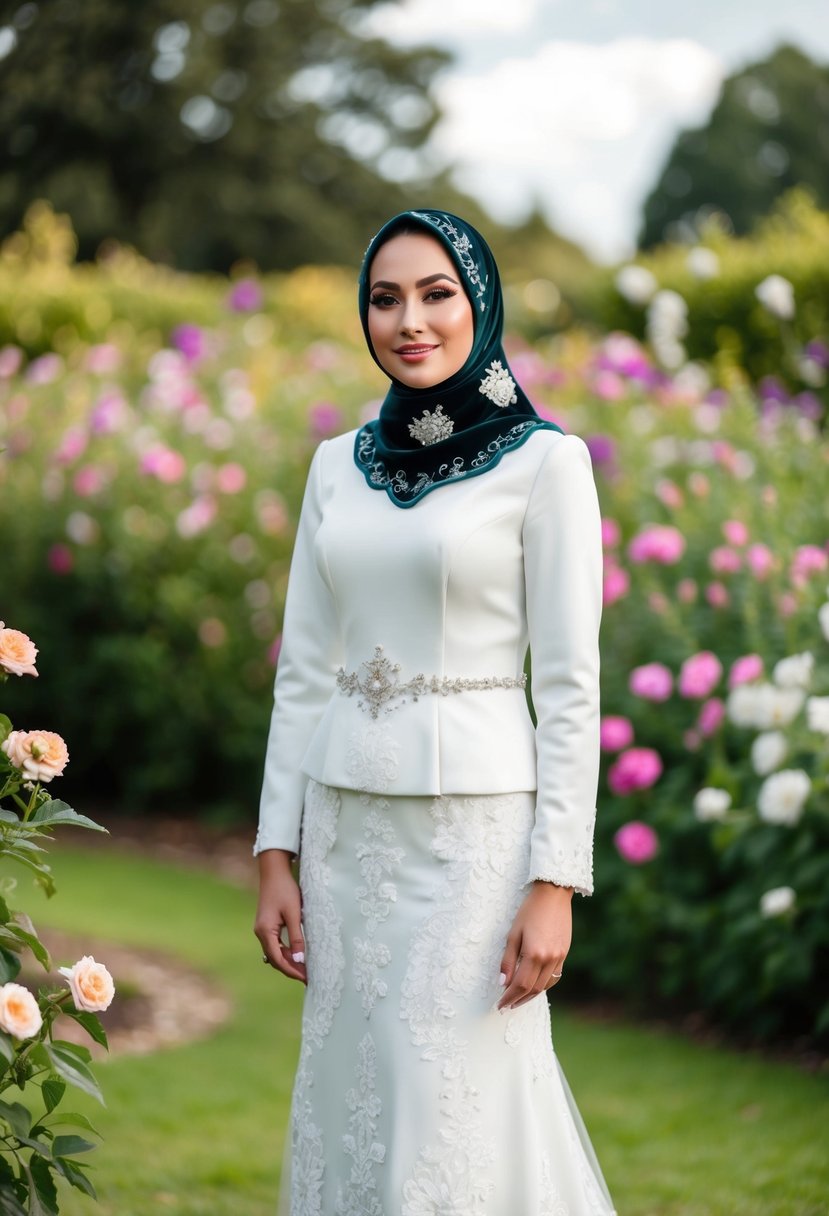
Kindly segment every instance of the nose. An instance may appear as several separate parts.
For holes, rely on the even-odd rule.
[[[408,334],[414,334],[422,332],[422,321],[420,313],[420,301],[415,297],[408,297],[404,301],[403,309],[400,318],[400,327],[401,333]]]

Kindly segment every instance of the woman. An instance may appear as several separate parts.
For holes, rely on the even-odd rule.
[[[255,930],[268,964],[307,985],[282,1202],[290,1216],[610,1216],[612,1204],[553,1051],[546,991],[560,981],[571,937],[571,895],[592,892],[592,838],[598,770],[601,517],[585,443],[539,417],[511,375],[501,344],[502,298],[497,269],[486,242],[469,224],[445,212],[426,210],[396,216],[371,240],[359,278],[360,313],[370,352],[392,383],[377,420],[320,445],[311,464],[291,568],[256,843],[261,879]],[[527,706],[523,668],[529,642],[536,730]],[[299,884],[290,866],[299,854]]]

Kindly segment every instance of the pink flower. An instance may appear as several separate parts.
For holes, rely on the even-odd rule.
[[[93,374],[104,375],[116,372],[120,368],[122,360],[121,352],[118,347],[111,343],[104,343],[91,346],[88,350],[84,361],[86,370]]]
[[[742,557],[737,551],[727,546],[718,546],[712,550],[709,556],[709,565],[712,571],[717,574],[734,573],[740,570],[742,566]]]
[[[101,1012],[108,1008],[114,996],[115,989],[112,977],[105,965],[96,962],[93,956],[84,956],[71,967],[60,967],[58,972],[68,980],[76,1009],[88,1012]]]
[[[22,772],[28,780],[37,782],[48,783],[56,776],[60,776],[69,760],[67,745],[62,737],[55,732],[35,730],[27,731],[11,731],[0,746],[0,750],[5,752],[11,764]]]
[[[622,378],[612,371],[600,371],[594,376],[592,387],[594,392],[601,400],[610,401],[622,400],[626,393],[626,386]]]
[[[749,568],[755,577],[762,580],[770,573],[774,566],[774,557],[772,551],[767,545],[760,543],[750,545],[746,553],[746,557]]]
[[[728,687],[731,688],[760,679],[764,672],[764,663],[762,658],[759,654],[753,653],[738,658],[733,662],[729,671],[728,682]]]
[[[18,630],[4,627],[4,623],[0,620],[0,670],[9,674],[38,676],[35,666],[38,650],[29,636]]]
[[[683,578],[677,585],[677,597],[681,603],[692,603],[696,600],[698,588],[695,580],[691,578]]]
[[[26,380],[36,385],[43,385],[51,383],[61,375],[64,367],[64,362],[60,355],[53,352],[48,352],[34,359],[27,367],[25,376]]]
[[[614,564],[606,564],[604,573],[603,592],[603,604],[607,606],[624,597],[629,592],[630,580],[627,571]]]
[[[233,286],[227,298],[227,306],[231,311],[240,312],[248,312],[257,310],[262,306],[263,298],[262,290],[258,282],[251,278],[244,278],[237,281]]]
[[[192,538],[205,530],[213,521],[217,513],[217,500],[210,494],[201,494],[196,496],[192,503],[178,514],[176,521],[176,529],[183,538]]]
[[[222,493],[233,494],[240,492],[245,486],[247,479],[246,471],[238,462],[228,462],[219,467],[216,476],[217,487]]]
[[[613,793],[622,796],[651,787],[662,774],[663,766],[659,754],[652,748],[631,748],[622,752],[608,770],[608,784]]]
[[[798,587],[806,584],[810,576],[817,573],[823,573],[829,566],[829,555],[822,549],[814,545],[803,545],[796,550],[791,564],[791,579],[793,584]]]
[[[672,481],[665,479],[661,479],[656,486],[656,494],[660,501],[666,506],[671,509],[678,509],[684,504],[684,496],[681,489]]]
[[[685,548],[685,540],[679,530],[669,525],[647,525],[631,541],[628,547],[629,558],[638,565],[650,561],[665,565],[674,564],[682,558]]]
[[[175,327],[171,336],[172,345],[191,363],[199,361],[207,352],[207,345],[204,333],[198,326],[190,323],[184,323]]]
[[[781,617],[786,618],[793,615],[797,612],[798,602],[796,595],[791,592],[784,592],[778,597],[777,604],[778,611]]]
[[[72,551],[69,546],[61,542],[50,545],[47,556],[47,562],[48,568],[57,574],[65,575],[71,572],[74,564],[74,559]]]
[[[706,738],[712,736],[720,727],[725,717],[725,703],[721,698],[713,697],[703,703],[700,710],[697,724],[700,734]]]
[[[59,445],[54,455],[55,460],[60,463],[70,463],[77,459],[84,451],[88,442],[88,433],[80,427],[74,426],[69,428],[64,432]]]
[[[608,517],[603,517],[601,523],[601,528],[602,544],[604,548],[612,548],[618,545],[620,538],[620,528],[617,521]]]
[[[75,492],[81,497],[90,497],[100,492],[106,484],[106,479],[102,469],[96,465],[88,464],[78,468],[74,475],[73,484]]]
[[[334,433],[341,427],[343,420],[342,412],[336,404],[328,402],[318,402],[310,408],[309,417],[313,434],[319,438],[323,438]]]
[[[689,475],[688,480],[689,488],[695,497],[702,498],[707,497],[710,491],[710,482],[707,476],[703,473],[696,470]]]
[[[722,676],[722,664],[715,654],[709,651],[701,651],[685,660],[681,667],[678,684],[679,693],[684,697],[696,699],[708,697]]]
[[[669,669],[664,665],[658,662],[653,662],[633,669],[630,674],[629,681],[629,687],[630,691],[646,700],[657,702],[662,702],[668,699],[671,695],[673,687],[673,676]]]
[[[642,821],[633,820],[623,825],[614,835],[614,843],[620,855],[626,862],[636,865],[643,864],[653,859],[658,851],[659,844],[657,835],[651,827]]]
[[[93,434],[102,434],[114,432],[119,428],[127,412],[127,403],[120,391],[113,389],[105,389],[97,400],[90,414],[90,426]]]
[[[628,747],[632,744],[634,737],[633,725],[627,717],[609,715],[601,718],[600,735],[600,746],[603,751],[616,752]]]
[[[143,455],[140,462],[140,472],[154,476],[160,481],[166,484],[171,484],[179,481],[184,477],[187,468],[185,459],[180,453],[161,443],[157,443],[150,447]]]
[[[705,591],[705,597],[707,602],[713,607],[726,607],[730,601],[730,595],[726,587],[721,583],[717,581],[713,581],[706,586]]]
[[[742,521],[736,520],[727,520],[722,525],[722,531],[727,543],[733,546],[743,546],[747,543],[749,535],[748,529]]]
[[[0,378],[10,378],[16,374],[21,366],[23,358],[23,351],[18,347],[9,345],[0,348]]]

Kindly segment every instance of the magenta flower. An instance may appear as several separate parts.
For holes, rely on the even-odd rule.
[[[805,585],[813,574],[821,574],[829,568],[829,556],[826,551],[815,545],[808,544],[799,547],[795,552],[791,565],[790,574],[792,582],[795,586],[800,587]]]
[[[685,539],[677,528],[667,525],[647,525],[631,541],[628,547],[629,558],[635,563],[640,564],[651,561],[665,565],[674,564],[679,561],[685,551]]]
[[[342,425],[343,419],[342,412],[336,404],[322,401],[312,405],[309,411],[309,417],[312,433],[318,438],[324,438],[336,432]]]
[[[601,718],[600,733],[600,746],[603,751],[616,752],[628,747],[632,744],[634,737],[634,731],[632,723],[627,717],[608,715]]]
[[[630,674],[629,681],[629,690],[635,695],[654,702],[662,702],[670,698],[673,688],[673,677],[671,671],[664,665],[658,662],[652,662],[633,669]]]
[[[742,566],[742,556],[734,549],[724,545],[714,548],[709,555],[709,565],[712,571],[717,574],[723,574],[734,573],[740,570]]]
[[[680,670],[678,688],[681,696],[693,699],[708,697],[722,676],[722,664],[715,654],[709,651],[701,651],[685,660]]]
[[[727,543],[733,546],[743,546],[748,542],[749,534],[747,526],[741,521],[737,520],[727,520],[722,525],[722,531]]]
[[[48,568],[58,575],[66,575],[70,573],[73,567],[74,561],[72,550],[66,544],[59,542],[49,548],[47,556],[47,562]]]
[[[605,566],[603,588],[603,604],[607,606],[624,597],[629,592],[630,580],[628,572],[616,565],[609,563]]]
[[[203,358],[207,351],[207,345],[204,333],[200,327],[189,323],[184,323],[175,327],[171,336],[172,346],[181,353],[190,363],[194,363]]]
[[[616,451],[613,439],[605,435],[598,434],[589,436],[585,440],[593,466],[607,465],[611,464],[615,458]]]
[[[772,551],[767,545],[760,543],[750,545],[746,553],[747,564],[755,577],[762,580],[774,569],[774,557]]]
[[[634,792],[650,788],[661,776],[663,769],[661,757],[654,749],[639,747],[626,750],[622,752],[608,770],[608,784],[614,794],[624,796]]]
[[[718,581],[713,581],[706,586],[705,591],[705,597],[707,602],[713,607],[719,608],[728,606],[730,599],[730,594],[725,585]]]
[[[602,544],[604,548],[613,548],[618,545],[620,538],[620,529],[617,521],[609,517],[603,517],[601,523],[601,528]]]
[[[706,738],[712,736],[719,728],[724,720],[726,711],[724,701],[718,697],[713,697],[703,703],[701,707],[697,723],[700,734]]]
[[[729,671],[728,682],[728,687],[731,688],[760,679],[764,672],[764,662],[760,654],[752,653],[738,658],[733,662]]]
[[[653,859],[658,851],[659,844],[657,835],[651,827],[642,821],[632,820],[620,827],[614,835],[614,843],[619,854],[626,862],[636,865],[643,864]]]
[[[90,416],[90,428],[94,434],[101,434],[110,433],[118,430],[127,412],[127,402],[119,390],[115,389],[106,389],[100,396],[93,407]]]
[[[155,444],[146,451],[142,457],[139,466],[142,473],[154,476],[160,481],[166,484],[170,484],[180,481],[185,475],[187,466],[184,457],[178,452],[163,444]]]
[[[227,307],[233,312],[250,312],[259,309],[263,302],[263,293],[260,285],[255,279],[246,278],[237,281],[233,286],[227,298]]]

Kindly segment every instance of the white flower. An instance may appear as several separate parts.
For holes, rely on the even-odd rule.
[[[756,297],[769,313],[779,319],[786,320],[791,319],[795,314],[794,286],[785,278],[777,274],[772,274],[763,280],[755,289]]]
[[[821,629],[826,640],[829,641],[829,602],[827,602],[822,605],[818,611],[818,618]]]
[[[766,682],[741,685],[731,691],[727,703],[727,715],[735,725],[765,730],[789,724],[799,712],[805,699],[805,692],[799,688],[782,688]]]
[[[656,292],[658,284],[654,275],[644,267],[631,264],[620,269],[615,278],[615,284],[620,294],[631,303],[640,306],[646,304]]]
[[[773,670],[773,678],[778,687],[785,688],[807,688],[810,682],[814,665],[814,657],[809,651],[800,654],[787,657],[778,661]]]
[[[731,798],[727,791],[711,787],[707,787],[700,790],[695,796],[693,805],[696,818],[701,822],[717,821],[723,819],[731,805]]]
[[[59,972],[69,983],[73,999],[76,1009],[91,1012],[98,1012],[108,1009],[115,992],[114,982],[108,970],[103,964],[97,963],[93,956],[84,956],[71,967],[59,967]]]
[[[719,273],[720,265],[718,255],[712,250],[703,246],[694,246],[687,255],[686,264],[690,272],[698,279],[709,279],[715,277]]]
[[[795,826],[801,816],[804,804],[811,791],[811,782],[807,773],[799,769],[791,769],[778,772],[768,777],[761,787],[758,797],[758,813],[765,822],[790,826]]]
[[[490,400],[500,408],[505,408],[509,405],[517,403],[516,385],[506,368],[504,368],[499,360],[494,360],[487,370],[487,374],[481,382],[479,392]]]
[[[781,916],[793,908],[795,901],[795,891],[790,886],[783,886],[766,891],[761,898],[760,903],[761,914],[767,918]]]
[[[30,991],[20,984],[9,982],[0,987],[0,1028],[17,1039],[31,1038],[37,1035],[42,1025],[42,1017],[38,1003]]]
[[[766,776],[778,768],[785,758],[787,753],[787,745],[785,737],[781,731],[768,731],[757,736],[752,745],[751,752],[751,759],[755,772],[761,776]]]
[[[806,707],[807,722],[810,730],[829,735],[829,696],[822,697],[811,697],[806,700]]]

